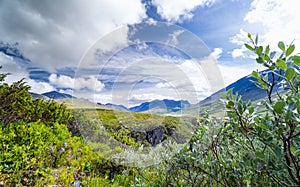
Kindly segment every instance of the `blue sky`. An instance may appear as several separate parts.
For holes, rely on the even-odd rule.
[[[121,0],[93,0],[89,1],[79,0],[69,1],[65,0],[57,1],[48,0],[38,1],[24,1],[20,0],[10,1],[2,0],[0,4],[0,63],[3,67],[2,71],[7,71],[13,74],[6,79],[9,83],[24,77],[34,92],[41,93],[54,90],[103,103],[111,102],[128,106],[155,99],[183,99],[195,103],[242,77],[250,74],[253,69],[262,69],[256,64],[252,54],[247,52],[243,45],[247,40],[246,33],[259,34],[261,44],[270,44],[275,51],[278,40],[283,40],[288,44],[293,41],[299,47],[300,21],[297,8],[292,0]]]

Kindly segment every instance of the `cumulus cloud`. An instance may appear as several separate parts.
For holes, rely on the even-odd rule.
[[[190,19],[194,16],[193,15],[192,11],[198,7],[199,6],[209,6],[215,2],[217,0],[190,0],[186,1],[178,0],[153,0],[153,4],[157,7],[157,11],[161,16],[163,18],[170,22],[180,22],[183,20]]]
[[[259,42],[265,45],[270,43],[271,49],[276,50],[277,48],[277,42],[280,40],[284,41],[286,44],[290,44],[295,39],[294,43],[298,46],[300,45],[300,40],[299,36],[300,30],[300,20],[298,8],[293,0],[255,0],[251,3],[251,7],[248,13],[244,16],[244,21],[252,25],[251,30],[247,31],[248,32],[258,33],[259,37]],[[231,42],[241,46],[240,49],[232,50],[232,57],[248,57],[245,54],[246,49],[242,46],[245,42],[249,42],[245,31],[242,28],[231,40]]]
[[[60,88],[66,88],[78,90],[85,89],[85,88],[94,91],[99,92],[104,88],[104,84],[99,81],[96,76],[91,76],[84,78],[82,77],[78,78],[74,78],[64,75],[51,74],[49,77],[49,82],[54,85]]]
[[[216,59],[216,60],[220,58],[222,53],[223,53],[223,49],[221,48],[214,48],[213,52],[211,54],[212,57]]]
[[[49,92],[55,90],[55,88],[51,85],[50,84],[45,82],[41,82],[31,79],[27,79],[27,84],[31,86],[30,92],[41,94],[47,92]]]
[[[124,25],[137,23],[146,17],[144,5],[138,0],[124,0],[120,1],[116,0],[90,0],[92,1],[77,0],[71,1],[63,0],[56,2],[50,0],[38,1],[27,1],[18,0],[14,1],[0,1],[0,38],[5,42],[12,43],[19,42],[23,52],[32,62],[32,66],[45,68],[53,72],[59,68],[69,66],[76,66],[82,56],[88,48],[104,35],[119,27]]]

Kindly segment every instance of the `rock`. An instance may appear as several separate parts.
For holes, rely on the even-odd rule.
[[[152,145],[150,146],[154,146],[162,142],[166,139],[165,132],[165,130],[163,126],[158,126],[154,127],[146,131],[146,140]]]

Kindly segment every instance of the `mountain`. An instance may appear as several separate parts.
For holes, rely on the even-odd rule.
[[[42,99],[50,99],[48,97],[44,95],[31,92],[28,93],[32,96],[32,99],[39,99],[37,98]]]
[[[267,93],[266,90],[264,90],[256,86],[255,81],[257,80],[252,75],[248,75],[227,86],[227,87],[216,92],[211,95],[198,103],[199,104],[192,105],[188,108],[181,112],[185,114],[186,115],[201,115],[205,113],[204,111],[207,110],[209,111],[211,115],[218,116],[222,116],[224,113],[225,109],[224,105],[220,102],[221,97],[221,93],[225,93],[230,89],[232,89],[233,95],[237,93],[241,96],[243,100],[248,101],[254,101],[262,99],[267,97]],[[264,70],[259,73],[261,73],[265,76],[267,75],[269,80],[271,80],[272,76],[270,70]],[[277,91],[281,92],[284,89],[280,89],[278,85],[274,87],[273,94]],[[275,76],[276,80],[279,77]]]
[[[120,105],[109,103],[104,104],[100,103],[96,103],[101,106],[105,106],[116,110],[127,112],[129,112],[129,109],[126,107],[122,105]]]
[[[52,92],[48,92],[41,94],[49,98],[53,99],[57,99],[72,98],[76,98],[73,96],[68,94],[60,93],[56,91],[50,91]]]
[[[211,100],[217,100],[221,97],[221,93],[228,91],[229,89],[233,89],[233,94],[237,93],[241,96],[243,100],[248,101],[253,101],[264,98],[268,95],[267,94],[266,90],[264,90],[256,86],[257,85],[253,82],[258,80],[251,75],[249,75],[242,78],[231,84],[224,89],[218,91],[213,94],[202,101],[201,100],[199,104],[207,102]],[[267,74],[269,81],[272,78],[270,70],[264,70],[259,73],[262,73],[265,77]],[[278,89],[279,91],[279,86],[278,85],[274,87],[273,92],[274,94]],[[279,78],[275,74],[275,79]]]
[[[163,100],[156,100],[149,102],[145,102],[137,106],[136,106],[129,108],[130,111],[135,112],[139,112],[152,111],[157,110],[155,111],[166,112],[176,112],[183,109],[187,108],[191,105],[190,104],[188,101],[184,100],[177,101],[165,99]]]

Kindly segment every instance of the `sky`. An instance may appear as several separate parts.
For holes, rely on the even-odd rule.
[[[283,41],[287,44],[294,43],[298,52],[300,29],[300,18],[297,11],[297,7],[292,0],[109,0],[92,0],[88,1],[80,0],[67,1],[39,0],[0,0],[0,63],[3,67],[0,71],[12,73],[5,80],[11,83],[24,77],[31,88],[31,92],[40,93],[55,91],[71,94],[79,98],[85,98],[95,102],[122,104],[126,106],[134,106],[146,101],[162,99],[187,100],[192,103],[197,103],[211,94],[258,69],[263,69],[255,63],[255,58],[243,45],[248,42],[247,33],[258,34],[261,45],[270,44],[272,50],[277,50],[277,41]]]

